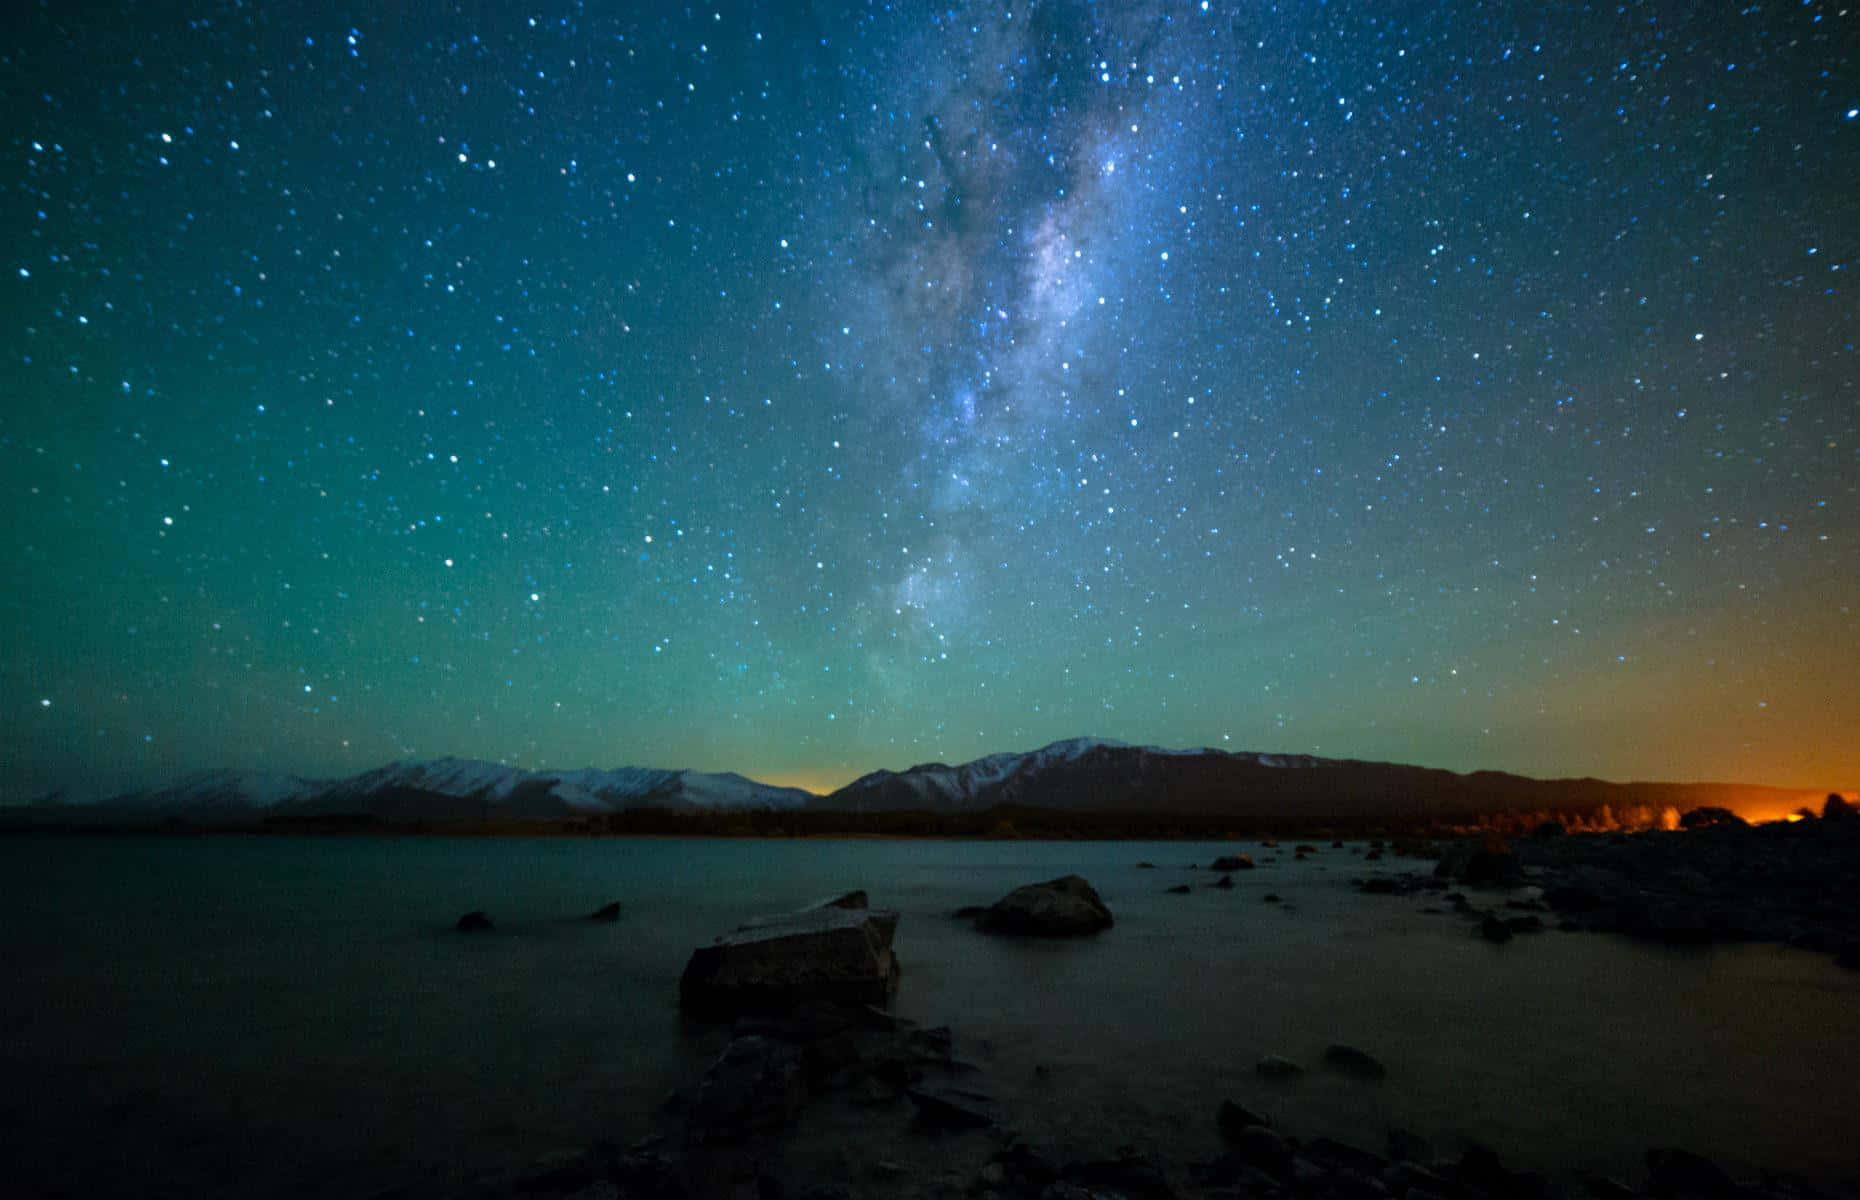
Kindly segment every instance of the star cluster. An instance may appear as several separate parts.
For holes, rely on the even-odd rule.
[[[97,792],[209,764],[333,773],[448,752],[533,766],[690,765],[824,787],[874,767],[963,758],[1078,735],[1563,774],[1851,785],[1860,774],[1860,311],[1860,11],[1817,0],[1765,7],[1166,3],[594,5],[527,6],[32,6],[0,43],[7,130],[0,179],[0,490],[8,527],[0,685],[9,796],[68,782]]]

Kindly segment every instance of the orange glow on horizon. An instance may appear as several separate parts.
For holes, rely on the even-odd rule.
[[[1773,796],[1753,797],[1747,801],[1735,801],[1726,806],[1752,824],[1782,821],[1794,822],[1802,819],[1801,809],[1819,815],[1829,794],[1843,794],[1824,791],[1805,791],[1780,802]]]
[[[857,777],[861,772],[836,773],[828,768],[764,772],[751,771],[744,773],[760,782],[776,786],[798,788],[817,795],[827,795]]]

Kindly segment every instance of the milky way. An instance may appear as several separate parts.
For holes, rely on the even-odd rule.
[[[625,764],[726,769],[822,787],[874,767],[966,758],[1077,735],[1566,774],[1852,786],[1860,777],[1860,318],[1860,12],[1814,1],[1755,9],[1378,4],[392,6],[387,10],[35,6],[5,34],[0,479],[8,529],[0,690],[7,800],[61,785],[92,793],[215,764],[343,774],[398,757],[462,754],[532,767]]]

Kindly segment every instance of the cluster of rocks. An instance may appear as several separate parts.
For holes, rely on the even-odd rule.
[[[1509,844],[1491,838],[1448,846],[1431,875],[1401,873],[1356,881],[1365,893],[1403,895],[1430,891],[1476,922],[1478,934],[1496,942],[1545,929],[1608,932],[1669,944],[1770,941],[1834,954],[1839,965],[1860,969],[1860,819],[1830,803],[1831,816],[1751,826],[1726,813],[1693,819],[1679,831],[1629,834],[1571,834],[1554,825]],[[1505,890],[1507,897],[1488,907],[1475,907],[1456,887]]]
[[[1416,1134],[1392,1129],[1381,1150],[1285,1133],[1257,1111],[1229,1099],[1210,1115],[1209,1159],[1181,1164],[1127,1147],[1099,1157],[1067,1158],[1036,1146],[1019,1134],[984,1066],[959,1054],[950,1028],[923,1028],[886,1011],[901,974],[892,946],[898,914],[870,908],[862,891],[796,912],[752,920],[693,952],[680,984],[680,1005],[696,1021],[728,1025],[728,1041],[695,1084],[667,1098],[663,1130],[625,1149],[611,1143],[555,1155],[442,1194],[447,1198],[599,1200],[849,1200],[861,1197],[963,1197],[978,1200],[1232,1200],[1239,1197],[1404,1197],[1408,1200],[1485,1200],[1637,1197],[1756,1198],[1859,1196],[1780,1178],[1738,1182],[1704,1158],[1673,1148],[1649,1152],[1647,1180],[1637,1189],[1614,1179],[1513,1170],[1483,1146],[1444,1159]],[[1016,890],[994,905],[961,913],[989,933],[1035,937],[1089,934],[1109,926],[1112,915],[1086,880],[1069,876]],[[1336,1043],[1321,1056],[1324,1068],[1370,1085],[1389,1074],[1382,1061],[1356,1047]],[[1305,1072],[1296,1061],[1269,1055],[1255,1066],[1263,1087],[1281,1085]],[[796,1150],[810,1125],[837,1149],[837,1169]]]

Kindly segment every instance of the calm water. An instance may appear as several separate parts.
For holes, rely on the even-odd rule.
[[[1763,946],[1676,953],[1604,937],[1549,934],[1493,948],[1456,918],[1421,914],[1421,900],[1355,896],[1346,880],[1378,868],[1337,851],[1264,865],[1232,892],[1162,893],[1228,846],[1138,843],[209,838],[41,841],[1,840],[0,1119],[25,1134],[24,1178],[86,1194],[129,1176],[156,1195],[351,1195],[424,1173],[500,1165],[561,1147],[646,1134],[660,1099],[719,1047],[718,1034],[683,1030],[676,1011],[676,981],[690,949],[741,920],[860,886],[904,915],[896,943],[905,971],[896,1010],[927,1023],[948,1023],[1033,1137],[1083,1147],[1136,1143],[1188,1158],[1212,1154],[1212,1108],[1226,1095],[1271,1112],[1285,1129],[1378,1145],[1391,1123],[1450,1147],[1471,1136],[1520,1161],[1631,1173],[1649,1144],[1687,1144],[1733,1164],[1860,1176],[1848,1132],[1860,1126],[1860,979],[1821,957]],[[1119,918],[1115,930],[1083,943],[1029,944],[984,938],[945,914],[1070,870],[1091,878]],[[1293,1085],[1262,1086],[1251,1067],[1268,1052],[1312,1064],[1333,1040],[1370,1049],[1392,1072],[1383,1084],[1351,1083],[1315,1069]],[[452,919],[474,907],[491,911],[500,932],[474,940],[450,933]],[[618,927],[575,919],[612,898],[627,909]],[[1276,890],[1293,911],[1260,901]]]

